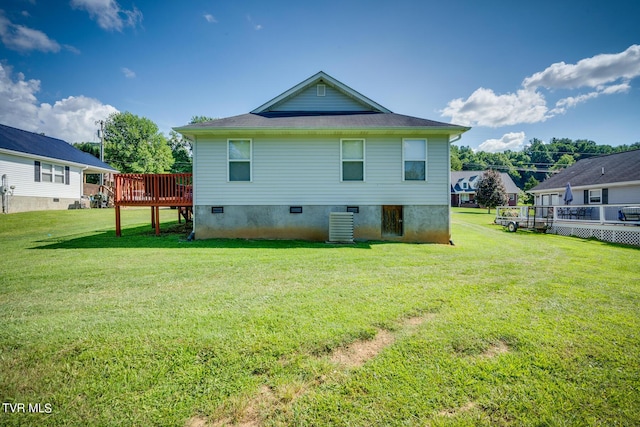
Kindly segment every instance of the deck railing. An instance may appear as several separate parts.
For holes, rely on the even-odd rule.
[[[593,238],[604,241],[640,246],[640,205],[616,204],[614,205],[570,205],[548,206],[503,206],[496,208],[496,223],[505,225],[515,221],[521,226],[528,226],[544,222],[548,233],[569,236],[577,236],[583,238]]]
[[[186,213],[185,220],[193,208],[193,176],[189,172],[181,174],[114,174],[115,191],[114,200],[116,219],[116,235],[121,236],[121,227],[120,208],[126,206],[146,206],[151,207],[151,222],[157,234],[160,234],[159,223],[159,207],[179,207],[179,215]]]
[[[192,206],[193,202],[193,178],[191,173],[182,173],[180,174],[117,174],[114,176],[115,184],[115,197],[114,204],[117,206]]]
[[[640,208],[626,204],[617,204],[613,205],[568,205],[546,206],[500,206],[496,208],[496,223],[500,220],[519,219],[535,216],[537,218],[545,217],[554,221],[574,223],[579,222],[615,225],[640,225]]]

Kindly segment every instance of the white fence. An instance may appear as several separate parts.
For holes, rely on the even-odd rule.
[[[640,206],[621,205],[562,205],[560,206],[501,206],[496,209],[496,223],[505,224],[511,221],[515,221],[522,227],[532,228],[532,224],[544,223],[548,233],[569,236],[575,236],[583,238],[593,238],[609,242],[640,246]]]

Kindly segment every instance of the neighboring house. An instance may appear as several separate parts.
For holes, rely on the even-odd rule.
[[[571,204],[575,205],[600,204],[631,204],[640,205],[640,149],[618,153],[581,159],[574,164],[547,179],[529,191],[535,196],[535,205],[563,205],[566,186],[570,182],[573,198]]]
[[[18,129],[0,124],[0,176],[5,190],[2,198],[3,212],[10,213],[28,211],[55,209],[67,209],[80,203],[83,192],[83,174],[100,173],[112,173],[117,171],[93,156],[77,149],[65,141]]]
[[[479,207],[475,200],[477,183],[485,171],[451,171],[451,206],[458,207]],[[506,188],[509,198],[509,206],[516,206],[518,202],[518,197],[521,190],[513,181],[507,173],[500,173],[503,182]]]
[[[450,143],[470,128],[394,113],[323,72],[319,72],[247,114],[179,127],[174,129],[193,140],[194,208],[194,232],[197,239],[212,237],[328,240],[330,212],[354,212],[354,238],[361,239],[448,243],[450,239],[449,202]]]

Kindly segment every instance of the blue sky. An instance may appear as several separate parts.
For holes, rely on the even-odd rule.
[[[534,137],[548,142],[552,137],[590,140],[608,145],[631,144],[640,140],[640,0],[522,1],[467,0],[429,1],[326,0],[321,2],[272,0],[268,1],[30,0],[4,0],[0,5],[0,123],[72,141],[97,141],[95,122],[118,110],[152,119],[167,136],[172,127],[184,125],[195,115],[226,117],[246,113],[321,70],[396,113],[474,127],[457,144],[487,151],[519,150]]]

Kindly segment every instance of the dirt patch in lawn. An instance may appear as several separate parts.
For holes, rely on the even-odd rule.
[[[462,413],[468,412],[472,410],[477,406],[475,402],[469,402],[462,406],[457,408],[444,410],[439,412],[438,415],[443,417],[447,417],[449,418],[454,417]]]
[[[185,427],[220,427],[224,426],[245,427],[258,427],[275,414],[285,414],[289,412],[295,400],[323,381],[295,382],[279,386],[275,389],[266,385],[262,385],[255,396],[247,402],[237,401],[228,405],[217,420],[209,422],[205,417],[195,416],[186,422]],[[382,350],[395,342],[397,336],[413,333],[423,323],[434,318],[435,314],[430,313],[425,315],[408,318],[402,321],[399,329],[393,332],[385,329],[378,329],[373,339],[356,341],[335,350],[330,356],[330,361],[348,369],[360,367],[370,360],[376,357]]]
[[[379,354],[384,348],[392,344],[395,340],[394,335],[388,331],[379,329],[374,338],[370,340],[363,340],[354,342],[344,347],[338,349],[331,355],[331,361],[349,367],[358,367],[362,365]]]
[[[199,416],[194,416],[188,420],[185,424],[185,427],[206,427],[210,426],[207,419],[205,417]]]
[[[396,334],[383,329],[379,329],[373,339],[356,341],[348,345],[335,350],[331,356],[331,361],[350,368],[359,367],[375,357],[385,348],[394,343],[396,339]],[[434,319],[434,314],[430,313],[425,315],[408,318],[403,321],[399,333],[403,331],[412,332],[418,327],[428,320]]]
[[[508,353],[510,350],[509,346],[503,341],[498,341],[497,343],[490,346],[483,352],[481,353],[481,357],[492,358],[502,354]]]

